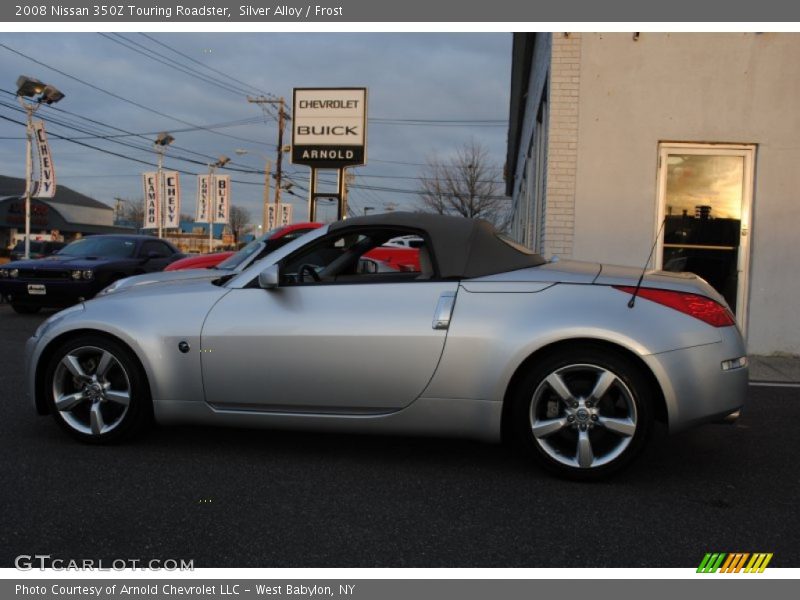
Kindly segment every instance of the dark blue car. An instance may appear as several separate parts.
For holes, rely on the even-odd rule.
[[[17,313],[33,313],[44,307],[64,307],[94,296],[115,280],[133,275],[162,270],[170,263],[184,256],[169,242],[149,236],[139,235],[96,235],[74,241],[56,253],[41,259],[10,262],[0,268],[0,293]]]

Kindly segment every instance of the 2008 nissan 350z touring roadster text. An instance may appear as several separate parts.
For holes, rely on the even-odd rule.
[[[55,314],[40,326],[26,346],[28,390],[40,414],[50,413],[71,435],[89,442],[114,442],[142,429],[149,421],[358,432],[446,435],[492,440],[511,437],[545,468],[576,478],[599,478],[625,465],[642,449],[655,419],[666,423],[671,431],[736,415],[745,400],[748,373],[743,339],[724,300],[702,279],[686,273],[642,272],[636,269],[568,261],[548,262],[495,231],[487,222],[447,216],[395,213],[342,220],[304,235],[236,274],[124,287]],[[360,256],[402,234],[422,238],[417,271],[365,272]]]

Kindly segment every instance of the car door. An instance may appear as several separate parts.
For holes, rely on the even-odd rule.
[[[364,414],[387,412],[407,406],[422,393],[436,370],[446,339],[446,322],[434,322],[435,314],[444,312],[448,318],[459,282],[417,278],[419,273],[397,273],[355,275],[318,285],[285,285],[269,290],[253,287],[232,290],[215,305],[207,317],[202,332],[202,365],[206,401],[214,407],[251,410]]]

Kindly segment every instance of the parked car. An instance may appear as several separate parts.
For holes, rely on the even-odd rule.
[[[257,260],[292,240],[322,226],[318,223],[303,223],[275,229],[248,244],[236,253],[225,252],[189,257],[174,262],[182,263],[183,267],[171,270],[168,268],[163,271],[144,274],[118,280],[100,292],[100,295],[121,291],[128,288],[148,284],[170,281],[174,282],[196,279],[217,279],[222,274],[229,274],[241,271]],[[186,263],[192,259],[195,263]],[[187,264],[194,265],[186,268]]]
[[[43,241],[31,240],[29,247],[29,258],[33,259],[40,258],[53,254],[61,249],[66,245],[64,242],[52,241]],[[15,261],[24,259],[25,249],[25,243],[22,239],[13,247],[10,253],[10,260]]]
[[[77,240],[67,245],[54,254],[40,259],[9,262],[0,269],[0,292],[17,313],[33,313],[44,307],[64,307],[92,297],[115,280],[136,274],[162,270],[169,263],[184,256],[172,244],[166,241],[143,235],[96,235]]]
[[[153,415],[158,422],[453,436],[496,441],[511,437],[539,464],[565,477],[599,479],[628,464],[642,449],[657,419],[675,432],[708,421],[735,417],[745,401],[748,372],[745,348],[731,312],[716,291],[696,276],[569,261],[549,262],[498,233],[488,222],[447,216],[394,213],[352,218],[325,226],[291,242],[242,271],[207,279],[134,286],[62,311],[42,324],[26,345],[26,383],[36,408],[81,441],[112,443],[144,429]],[[394,236],[413,234],[423,239],[418,271],[359,270],[362,257]]]
[[[205,269],[215,267],[232,256],[238,254],[242,256],[250,256],[256,248],[270,252],[293,239],[321,226],[320,223],[307,222],[309,223],[299,223],[278,227],[269,231],[241,249],[237,252],[227,251],[188,257],[176,261],[167,267],[164,271],[171,271],[187,269]],[[246,254],[241,255],[242,251]]]

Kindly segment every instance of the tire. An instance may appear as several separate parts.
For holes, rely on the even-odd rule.
[[[559,476],[579,480],[596,480],[605,478],[624,467],[640,453],[649,437],[652,428],[654,391],[648,379],[637,365],[621,352],[600,345],[580,344],[559,350],[540,361],[519,381],[511,395],[511,427],[516,441],[539,465]]]
[[[71,339],[60,345],[52,354],[46,367],[44,388],[49,409],[58,424],[74,437],[83,442],[101,444],[118,442],[140,433],[152,423],[152,403],[147,382],[141,367],[132,352],[118,341],[98,335],[86,335]]]
[[[34,306],[15,303],[12,303],[12,308],[16,313],[21,314],[33,314],[37,313],[41,310],[41,306]]]

